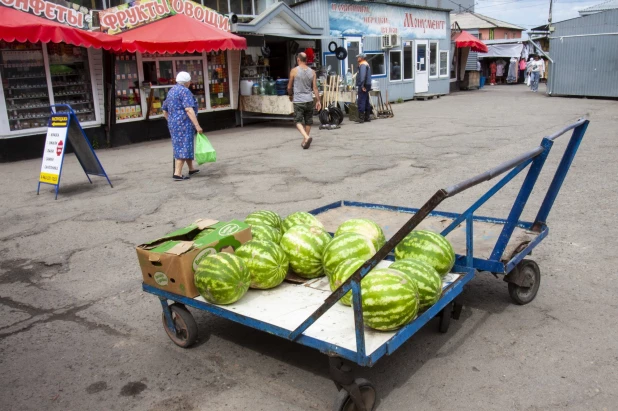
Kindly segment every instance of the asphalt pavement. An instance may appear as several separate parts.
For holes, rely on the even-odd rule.
[[[538,297],[525,307],[512,304],[505,282],[481,272],[463,292],[464,312],[445,335],[438,332],[435,319],[393,354],[357,374],[374,382],[379,396],[378,410],[615,410],[618,403],[618,303],[618,288],[615,274],[618,203],[618,101],[548,97],[519,85],[487,87],[478,91],[460,92],[437,99],[394,104],[395,117],[360,125],[345,122],[339,130],[314,131],[310,150],[300,148],[302,139],[291,123],[270,123],[209,133],[210,140],[218,152],[218,162],[200,167],[202,172],[185,182],[172,181],[170,141],[158,141],[96,151],[115,188],[96,176],[90,185],[73,154],[65,159],[59,198],[55,202],[52,187],[44,187],[35,195],[41,159],[0,164],[0,400],[2,410],[330,410],[337,390],[328,375],[328,358],[319,352],[202,312],[193,312],[200,328],[198,345],[186,350],[175,346],[163,331],[159,299],[142,291],[135,246],[200,218],[241,219],[253,210],[272,209],[284,216],[295,211],[308,210],[343,199],[413,207],[420,206],[437,190],[475,175],[538,145],[543,137],[585,115],[591,124],[549,219],[550,234],[531,256],[540,265],[542,280]],[[558,139],[522,218],[533,220],[567,139]],[[506,217],[519,186],[510,184],[479,212],[483,215]],[[463,211],[489,187],[489,183],[441,204],[442,210]]]

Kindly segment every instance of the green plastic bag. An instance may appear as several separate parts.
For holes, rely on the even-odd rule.
[[[208,139],[205,135],[201,133],[197,133],[196,137],[195,154],[195,159],[199,165],[209,162],[216,162],[216,152],[212,145]]]

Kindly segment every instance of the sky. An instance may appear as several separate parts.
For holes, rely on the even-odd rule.
[[[542,25],[547,24],[550,0],[475,0],[475,12],[491,17],[524,27],[528,29]],[[579,16],[578,10],[602,3],[607,0],[554,0],[553,7],[553,23],[577,17]]]

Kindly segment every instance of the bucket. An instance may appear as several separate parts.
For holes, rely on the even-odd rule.
[[[486,78],[487,77],[482,76],[481,75],[480,80],[479,88],[483,88],[485,84]]]

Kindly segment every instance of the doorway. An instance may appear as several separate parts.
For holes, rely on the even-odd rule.
[[[416,41],[416,72],[415,89],[415,93],[424,93],[428,92],[428,87],[429,79],[427,67],[428,65],[428,41]]]

